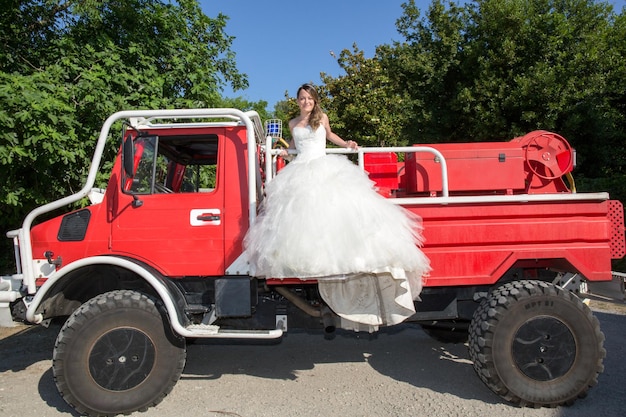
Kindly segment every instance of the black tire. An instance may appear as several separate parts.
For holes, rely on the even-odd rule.
[[[468,330],[469,326],[469,322],[467,321],[447,320],[449,321],[443,321],[424,323],[420,324],[425,333],[435,340],[442,343],[450,343],[455,344],[467,342],[469,335]]]
[[[596,385],[598,376],[603,370],[603,362],[606,352],[603,346],[604,338],[597,319],[586,305],[572,293],[547,282],[526,280],[508,283],[494,290],[475,312],[470,328],[469,351],[476,372],[486,385],[494,392],[506,400],[521,406],[540,407],[553,407],[572,404],[576,399],[585,396],[590,387]]]
[[[56,341],[53,356],[53,371],[55,383],[64,400],[82,414],[103,415],[128,414],[135,411],[143,411],[159,403],[172,389],[181,375],[185,362],[186,352],[184,339],[175,337],[155,302],[146,295],[134,291],[120,290],[100,295],[85,303],[72,314],[61,329]]]

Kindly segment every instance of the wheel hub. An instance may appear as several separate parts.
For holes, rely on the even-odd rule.
[[[89,357],[89,369],[91,376],[97,384],[106,389],[114,391],[124,391],[135,387],[145,380],[152,370],[155,359],[155,348],[150,338],[144,333],[136,329],[128,328],[114,329],[100,337],[91,350]]]
[[[516,365],[526,376],[539,381],[549,381],[565,375],[573,365],[576,355],[576,344],[571,331],[563,322],[553,317],[544,316],[531,319],[524,323],[516,332],[512,346],[512,354]]]

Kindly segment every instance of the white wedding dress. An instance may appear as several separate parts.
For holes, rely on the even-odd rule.
[[[251,227],[244,241],[252,275],[270,278],[298,278],[304,280],[317,279],[321,297],[333,311],[347,321],[373,326],[397,324],[415,313],[413,300],[418,298],[424,276],[430,269],[428,260],[419,248],[422,242],[420,218],[401,207],[391,203],[375,191],[373,183],[361,169],[341,155],[325,155],[326,140],[324,126],[314,130],[307,126],[293,128],[293,135],[298,154],[266,187],[266,196],[256,221]]]

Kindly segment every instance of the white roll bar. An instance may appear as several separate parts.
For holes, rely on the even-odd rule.
[[[215,109],[181,109],[159,110],[133,110],[117,112],[107,118],[101,129],[92,160],[87,179],[83,188],[76,193],[38,207],[31,211],[24,220],[21,229],[11,231],[7,233],[8,238],[18,236],[20,243],[20,252],[19,261],[21,265],[23,276],[23,283],[27,288],[29,294],[34,294],[36,290],[31,237],[30,232],[33,222],[38,216],[68,205],[80,200],[88,195],[94,185],[104,150],[112,125],[123,118],[139,124],[149,126],[151,121],[165,119],[180,119],[225,118],[239,121],[245,124],[247,133],[248,167],[249,174],[256,171],[256,149],[255,132],[262,132],[259,115],[255,112],[249,112],[245,113],[240,110],[225,108],[217,108]],[[256,175],[250,175],[249,180],[250,221],[256,216]],[[198,127],[204,123],[197,123]],[[254,123],[251,119],[256,119]]]

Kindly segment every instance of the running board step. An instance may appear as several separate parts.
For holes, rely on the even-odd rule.
[[[212,325],[194,324],[186,327],[186,329],[191,334],[185,334],[186,337],[209,338],[240,339],[275,339],[279,338],[283,335],[283,331],[280,329],[266,330],[238,330],[222,329],[218,326]]]

